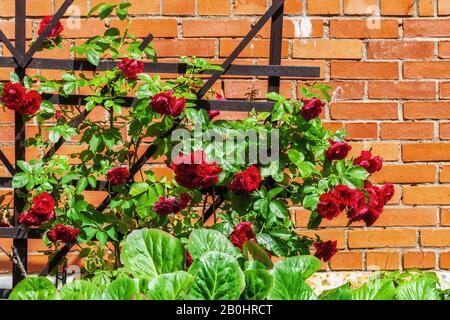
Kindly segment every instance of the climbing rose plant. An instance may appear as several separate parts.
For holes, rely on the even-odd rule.
[[[302,207],[310,212],[308,228],[317,230],[323,219],[332,220],[341,215],[346,215],[349,224],[362,221],[368,226],[373,225],[394,193],[393,185],[375,186],[369,181],[370,175],[382,169],[382,159],[366,150],[353,160],[348,157],[351,146],[344,141],[345,131],[332,132],[323,126],[320,116],[330,98],[329,87],[318,84],[307,85],[298,92],[302,99],[288,99],[272,91],[267,96],[275,105],[272,112],[250,112],[246,119],[237,121],[219,120],[220,111],[202,109],[196,105],[197,93],[204,83],[199,74],[220,68],[203,59],[184,57],[180,60],[188,65],[186,73],[174,79],[164,80],[158,75],[145,72],[143,60],[157,61],[152,45],[142,49],[138,38],[129,33],[130,20],[127,13],[129,3],[116,5],[101,4],[92,9],[103,20],[113,14],[128,24],[124,31],[111,27],[102,35],[94,36],[82,44],[71,48],[73,53],[95,65],[107,58],[115,62],[117,67],[108,71],[62,71],[60,80],[51,80],[41,76],[26,76],[23,80],[13,73],[9,82],[1,86],[1,100],[4,107],[19,112],[26,121],[37,123],[39,130],[35,136],[27,140],[26,145],[38,149],[43,155],[61,139],[79,142],[83,149],[67,156],[59,155],[17,162],[21,170],[13,178],[13,188],[24,188],[25,209],[18,219],[23,228],[41,228],[51,257],[62,243],[79,244],[87,275],[103,270],[120,270],[121,243],[134,229],[149,228],[164,230],[186,243],[192,231],[206,226],[221,232],[241,251],[245,242],[251,242],[271,255],[282,257],[313,254],[324,261],[329,261],[336,252],[336,241],[323,241],[318,237],[303,236],[296,232],[294,220],[289,210],[290,203]],[[273,149],[276,160],[268,162],[232,161],[224,155],[235,154],[234,159],[248,153],[255,141],[244,141],[227,150],[209,141],[198,141],[192,135],[181,142],[186,148],[172,156],[179,141],[170,136],[177,128],[193,132],[194,128],[202,134],[213,132],[227,140],[236,132],[252,131],[278,137],[279,148]],[[59,94],[62,98],[81,91],[90,93],[85,100],[85,111],[100,110],[108,115],[103,119],[85,118],[77,128],[71,126],[83,111],[79,105],[59,106],[41,98],[43,94]],[[164,159],[173,174],[161,177],[155,174],[154,166],[147,166],[137,172],[133,170],[149,143],[154,149],[153,159]],[[86,200],[87,192],[103,185],[111,204],[102,212]],[[63,27],[58,23],[41,49],[60,47],[65,43]],[[220,94],[211,90],[206,96],[211,99],[224,99]],[[40,24],[39,33],[52,19],[46,16]],[[208,222],[203,219],[207,212],[214,212]],[[189,265],[193,259],[187,252],[186,260]],[[12,225],[12,217],[6,216],[6,220]],[[136,99],[130,105],[129,97]],[[212,202],[217,207],[210,210]]]

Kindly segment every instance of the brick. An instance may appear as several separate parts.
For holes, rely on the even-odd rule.
[[[384,212],[381,215],[374,225],[378,227],[393,227],[416,226],[436,226],[436,209],[432,208],[385,208]]]
[[[161,1],[159,0],[148,0],[144,1],[138,0],[126,0],[133,5],[127,10],[131,14],[143,15],[152,14],[160,14],[161,10]],[[91,3],[92,5],[92,0]]]
[[[349,155],[351,157],[355,157],[359,156],[362,150],[370,150],[371,148],[373,154],[381,156],[385,161],[395,161],[399,160],[399,148],[398,143],[374,143],[365,141],[364,143],[351,143],[352,149]]]
[[[345,126],[345,130],[348,134],[347,133],[346,139],[354,140],[369,139],[376,139],[378,135],[377,123],[346,123]]]
[[[99,34],[101,35],[106,31],[105,22],[97,20],[87,20],[80,23],[79,27],[74,25],[70,19],[62,19],[61,22],[64,28],[63,36],[67,38],[72,38],[76,39],[81,38],[88,38],[95,34]]]
[[[334,101],[345,100],[358,100],[363,98],[364,94],[364,83],[359,81],[351,82],[345,82],[337,81],[333,82],[327,82],[326,84],[333,87],[333,91]]]
[[[446,37],[450,36],[450,19],[414,19],[408,19],[404,21],[404,37]]]
[[[442,58],[449,58],[450,56],[450,42],[448,41],[443,41],[439,42],[439,57]]]
[[[210,57],[214,57],[215,47],[215,40],[209,40],[203,39],[201,40],[185,39],[182,40],[160,39],[153,41],[153,45],[158,54],[159,57],[172,57],[189,56]]]
[[[200,15],[204,15],[208,16],[217,15],[229,16],[231,13],[231,5],[230,1],[216,0],[198,0],[198,14]]]
[[[174,19],[153,19],[134,19],[129,29],[130,33],[138,37],[145,38],[150,32],[156,37],[162,37],[166,38],[171,37],[178,37],[178,22]],[[111,26],[119,28],[123,31],[127,23],[125,21],[115,20],[111,20]]]
[[[15,132],[14,126],[12,126],[2,127],[4,126],[0,127],[0,142],[7,143],[9,142],[10,143],[14,142]]]
[[[301,17],[301,18],[290,20],[284,20],[283,27],[283,38],[322,38],[324,34],[324,21],[320,19],[311,19],[307,17]],[[270,38],[271,32],[271,24],[266,24],[259,32],[256,37],[261,38]]]
[[[350,230],[348,233],[348,242],[349,248],[388,248],[411,247],[416,247],[416,234],[415,230],[406,229],[386,230],[373,229],[371,230]]]
[[[440,268],[445,269],[450,269],[450,252],[444,252],[440,254]]]
[[[330,108],[331,119],[344,120],[350,119],[359,120],[396,119],[398,119],[397,103],[367,103],[345,102],[340,102],[338,103],[331,103]]]
[[[330,38],[347,38],[345,39],[353,38],[357,39],[378,38],[398,38],[399,34],[399,24],[397,20],[379,20],[379,27],[375,28],[368,24],[367,20],[330,20]]]
[[[446,140],[450,139],[450,122],[444,122],[446,123],[441,123],[439,129],[439,135],[440,139],[444,139]]]
[[[395,80],[399,78],[398,63],[396,62],[369,62],[337,61],[331,61],[331,79],[358,79]]]
[[[375,0],[344,0],[344,14],[349,15],[372,15],[376,13],[377,5],[377,1]]]
[[[368,44],[368,52],[367,54],[369,59],[399,59],[403,60],[410,59],[429,59],[434,57],[434,42],[430,41],[406,41],[397,40],[393,41],[370,41]]]
[[[436,167],[432,165],[407,165],[403,164],[401,165],[385,165],[381,171],[374,174],[372,177],[373,180],[378,183],[416,183],[435,182],[436,178]]]
[[[303,12],[303,3],[302,1],[294,0],[285,0],[284,6],[285,14],[302,14]]]
[[[266,1],[264,0],[236,0],[234,4],[234,11],[233,9],[234,14],[239,15],[244,15],[263,14],[266,10]]]
[[[417,62],[409,61],[404,63],[404,77],[411,79],[446,79],[450,77],[450,61],[443,61]]]
[[[244,58],[250,58],[261,57],[268,57],[270,48],[270,39],[253,39],[242,52],[239,57]],[[238,46],[240,40],[236,39],[221,39],[220,44],[220,57],[229,56],[234,49]],[[283,40],[282,51],[282,57],[285,58],[288,56],[288,42]]]
[[[398,270],[400,266],[400,254],[397,252],[367,252],[366,261],[367,269],[379,268],[383,270]]]
[[[449,15],[450,13],[450,2],[447,0],[438,0],[438,15]]]
[[[412,143],[410,144],[405,144],[402,146],[403,162],[424,161],[450,161],[450,144],[446,143]]]
[[[418,6],[419,16],[434,16],[434,0],[419,0]]]
[[[450,226],[450,209],[446,209],[442,208],[440,211],[440,224],[443,226]]]
[[[52,10],[52,5],[51,1],[45,0],[27,0],[26,8],[26,12],[27,16],[46,16],[51,14]]]
[[[441,186],[418,186],[404,187],[403,192],[403,202],[406,204],[425,204],[429,205],[438,204],[450,204],[450,186],[439,185]]]
[[[409,16],[413,14],[414,4],[414,0],[381,0],[381,13],[382,15],[393,16]]]
[[[331,270],[362,270],[362,254],[359,252],[337,252],[330,261],[330,266]]]
[[[403,258],[403,265],[405,269],[431,269],[435,268],[436,262],[436,254],[433,252],[405,252]]]
[[[440,82],[439,85],[439,94],[441,99],[446,99],[450,98],[450,82]]]
[[[162,7],[162,11],[163,15],[194,15],[195,13],[195,0],[163,0]]]
[[[434,123],[430,122],[400,122],[396,123],[380,123],[381,135],[381,139],[386,140],[406,140],[429,139],[433,139],[434,135]]]
[[[340,6],[340,0],[310,0],[308,1],[307,10],[308,14],[313,15],[329,15],[340,14],[341,9]]]
[[[251,24],[249,20],[228,20],[224,21],[220,20],[187,20],[183,22],[183,37],[234,37],[245,36],[251,28]]]
[[[89,12],[88,8],[87,1],[83,0],[75,0],[71,6],[69,7],[64,16],[74,16],[72,17],[79,16],[87,16],[88,10]],[[54,9],[55,12],[60,8],[64,1],[65,0],[55,0]]]
[[[362,49],[363,43],[359,40],[325,40],[321,39],[319,40],[295,40],[293,48],[293,58],[312,59],[362,59]]]
[[[416,100],[425,99],[431,99],[435,98],[436,92],[436,84],[433,82],[423,82],[405,81],[401,82],[385,81],[374,81],[368,83],[368,90],[369,98],[376,99],[412,99]]]
[[[15,2],[14,2],[10,0],[0,0],[0,8],[1,6],[2,10],[0,10],[0,17],[11,17],[15,16]]]
[[[420,232],[421,245],[424,247],[446,247],[450,246],[450,229],[422,229]]]
[[[404,119],[446,119],[450,118],[450,102],[405,102],[403,106],[404,112]]]

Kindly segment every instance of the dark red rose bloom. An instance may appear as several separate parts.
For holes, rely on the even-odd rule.
[[[190,201],[191,201],[191,197],[186,193],[181,193],[179,199],[175,197],[160,197],[153,207],[153,209],[157,214],[162,215],[174,214],[186,209]]]
[[[304,105],[301,110],[301,114],[303,118],[307,121],[309,121],[317,117],[322,113],[322,109],[325,105],[322,101],[316,98],[313,98],[309,100],[303,100]]]
[[[316,242],[313,244],[316,250],[315,256],[319,259],[321,259],[325,262],[329,261],[336,253],[337,251],[337,241],[333,241],[329,240],[330,241],[322,242]]]
[[[50,23],[53,17],[51,16],[45,16],[39,24],[38,35],[41,35],[44,31],[44,30]],[[49,36],[49,38],[56,38],[64,29],[61,23],[59,21],[54,28],[52,30]]]
[[[185,108],[186,102],[185,98],[178,99],[173,95],[173,91],[169,91],[167,92],[163,92],[156,95],[151,98],[151,107],[158,113],[163,115],[167,115],[175,117],[179,116],[184,112]]]
[[[328,160],[330,161],[337,160],[341,160],[346,158],[348,154],[351,149],[350,145],[344,142],[336,142],[332,140],[329,140],[330,145],[331,144],[330,148],[326,151],[325,155]]]
[[[252,229],[252,223],[250,222],[242,222],[238,224],[237,224],[235,228],[230,237],[231,241],[232,241],[233,245],[241,249],[242,251],[242,248],[243,244],[247,241],[249,241],[255,238],[255,234]]]
[[[77,239],[79,233],[79,229],[68,226],[61,224],[56,224],[54,228],[51,231],[47,232],[47,238],[52,242],[62,241],[62,242],[66,243],[71,242],[75,242]]]
[[[107,179],[111,185],[115,186],[116,185],[121,185],[127,183],[130,175],[128,168],[124,167],[117,167],[112,169],[107,172]]]
[[[367,227],[369,227],[373,225],[377,220],[381,214],[382,214],[383,210],[378,210],[377,208],[369,207],[368,210],[368,212],[362,216],[362,218],[364,221]]]
[[[193,260],[192,257],[188,251],[186,249],[185,254],[185,264],[186,268],[189,268],[192,264]]]
[[[223,100],[221,101],[226,100],[225,97],[218,93],[216,93],[215,96],[215,100]]]
[[[320,196],[319,203],[317,207],[317,211],[320,216],[329,220],[333,220],[336,217],[340,215],[341,211],[340,212],[339,202],[338,200],[333,193],[325,193]]]
[[[352,189],[347,186],[341,184],[336,186],[334,190],[334,194],[339,203],[342,207],[341,209],[343,210],[343,207],[355,207],[359,206],[360,203],[365,201],[365,197],[363,193],[358,189]]]
[[[385,184],[381,189],[381,197],[385,205],[386,204],[393,198],[393,197],[395,193],[395,190],[393,185],[391,184]]]
[[[20,224],[28,226],[39,226],[41,223],[38,218],[34,215],[28,212],[27,212],[20,215],[18,221]]]
[[[202,150],[198,150],[188,155],[181,154],[176,158],[174,159],[171,166],[175,173],[175,179],[179,185],[189,189],[202,188],[202,189],[207,188],[218,183],[219,180],[218,175],[222,172],[222,168],[217,166],[216,162],[206,162],[204,153]]]
[[[26,93],[23,99],[22,104],[17,111],[21,114],[24,115],[32,115],[36,113],[40,108],[40,106],[42,102],[42,98],[40,94],[36,91],[32,90],[30,92]]]
[[[26,93],[25,88],[21,85],[22,84],[9,82],[5,84],[2,95],[2,100],[4,105],[8,108],[15,111],[18,111],[22,104],[22,102]]]
[[[55,201],[53,197],[48,193],[47,192],[43,192],[38,196],[34,198],[33,197],[33,202],[32,211],[36,213],[45,214],[49,214],[53,212],[55,207]]]
[[[62,116],[63,116],[61,111],[59,110],[55,112],[55,119],[58,120],[62,118]]]
[[[372,174],[381,170],[383,165],[383,160],[381,157],[377,156],[372,158],[372,155],[370,151],[362,151],[360,156],[354,159],[353,164],[358,165],[364,168],[371,174]]]
[[[218,110],[210,110],[208,111],[208,115],[210,119],[211,120],[212,120],[216,117],[220,115],[220,111]]]
[[[235,174],[234,179],[228,186],[232,191],[252,192],[259,189],[259,187],[261,180],[261,175],[257,167],[253,165],[247,169],[241,172]]]
[[[122,71],[125,76],[130,79],[138,79],[137,75],[144,72],[144,64],[142,61],[138,61],[134,59],[124,58],[123,58],[121,62],[118,64],[118,68]]]

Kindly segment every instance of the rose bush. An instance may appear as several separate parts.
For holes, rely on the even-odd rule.
[[[144,72],[144,60],[156,61],[155,53],[151,46],[139,49],[139,40],[128,32],[110,26],[103,35],[94,36],[83,44],[71,48],[72,52],[97,66],[102,59],[116,60],[116,68],[102,72],[62,72],[60,80],[50,80],[42,76],[20,78],[13,73],[10,82],[1,87],[3,105],[20,113],[29,121],[36,121],[39,129],[35,137],[29,139],[25,145],[39,149],[43,154],[61,140],[77,139],[84,148],[81,152],[66,156],[54,155],[48,158],[17,162],[21,171],[13,177],[13,187],[26,189],[26,208],[18,221],[25,227],[40,227],[51,257],[61,243],[81,244],[80,255],[84,260],[85,279],[96,278],[100,272],[117,272],[128,263],[123,258],[126,241],[141,228],[161,229],[176,237],[168,240],[189,246],[190,240],[207,221],[211,232],[201,241],[204,247],[214,243],[227,252],[225,258],[236,273],[237,292],[233,298],[239,298],[244,289],[244,279],[255,282],[259,276],[269,278],[256,264],[243,271],[233,259],[254,250],[270,265],[269,254],[278,257],[292,257],[314,255],[324,261],[330,260],[336,251],[336,242],[303,236],[297,233],[289,209],[289,201],[311,212],[307,228],[317,229],[324,218],[330,220],[346,213],[349,224],[363,220],[368,227],[375,222],[393,195],[393,185],[378,187],[369,182],[370,175],[382,168],[382,159],[366,151],[354,159],[347,159],[351,146],[344,141],[345,131],[332,132],[324,127],[319,116],[330,99],[329,87],[319,84],[308,85],[298,93],[303,98],[289,100],[277,93],[269,93],[267,98],[274,102],[273,112],[250,112],[247,119],[240,121],[217,120],[220,111],[203,109],[196,106],[197,92],[203,86],[202,72],[221,69],[203,59],[182,57],[188,68],[186,73],[175,79],[165,80]],[[107,118],[99,120],[83,119],[78,127],[71,126],[84,110],[79,106],[59,106],[41,98],[41,94],[58,94],[64,97],[81,90],[92,92],[86,99],[85,113],[98,108],[107,112]],[[150,166],[133,172],[148,144],[152,144],[153,158],[165,157],[167,166],[173,170],[173,176],[158,178]],[[91,9],[103,20],[113,14],[130,24],[127,12],[130,5],[125,2],[115,5],[101,4]],[[105,185],[110,207],[103,213],[85,199],[86,192]],[[207,139],[198,140],[196,136],[217,136],[226,141],[251,130],[259,136],[257,141],[243,141],[228,148]],[[188,250],[194,276],[201,271],[208,259],[220,261],[218,256],[198,249]],[[62,27],[56,26],[41,49],[59,46],[65,41]],[[255,148],[275,155],[274,160],[266,162],[245,157]],[[145,270],[127,271],[135,277],[164,274],[153,262]],[[181,270],[185,261],[184,248],[177,248],[179,252],[173,272]],[[180,140],[171,135],[179,128],[193,134]],[[211,200],[217,205],[209,222],[202,218],[210,211]],[[282,288],[270,293],[272,298],[285,296]],[[181,277],[188,283],[192,282],[186,274],[174,274],[170,279]],[[248,291],[245,296],[263,298],[267,295]],[[197,288],[196,297],[213,298]],[[212,99],[224,99],[212,90],[207,96]],[[316,266],[319,262],[309,257],[300,257],[312,262]],[[277,142],[264,149],[267,141]],[[131,106],[126,96],[135,98]],[[270,288],[260,288],[269,296]],[[49,18],[45,18],[41,25],[49,24]],[[234,246],[225,243],[230,238]],[[184,149],[178,150],[180,142]]]

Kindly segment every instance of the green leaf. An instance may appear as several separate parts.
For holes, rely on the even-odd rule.
[[[265,270],[257,269],[259,270],[247,270],[244,272],[245,276],[246,287],[242,297],[247,300],[262,300],[266,299],[272,289],[273,285],[273,276],[269,271]]]
[[[321,265],[322,265],[320,260],[313,256],[307,255],[302,256],[298,256],[290,257],[276,263],[274,267],[278,270],[285,270],[291,272],[293,275],[298,276],[304,279],[308,278],[320,269]]]
[[[352,292],[350,288],[350,284],[346,282],[346,284],[334,289],[324,291],[320,294],[319,299],[322,300],[351,300],[352,298]]]
[[[23,280],[14,288],[9,297],[9,300],[56,300],[56,288],[47,278],[43,277],[28,277]]]
[[[285,204],[278,200],[274,200],[269,203],[269,207],[270,213],[274,215],[279,218],[284,219],[289,217],[289,211]]]
[[[269,300],[316,300],[317,298],[313,291],[305,282],[301,275],[292,270],[277,267],[276,263],[273,271],[274,281],[273,287],[268,297]]]
[[[67,184],[74,180],[75,180],[81,177],[81,174],[79,173],[74,172],[70,172],[66,174],[61,178],[61,183],[63,184]]]
[[[195,260],[188,272],[195,276],[195,280],[191,287],[189,294],[189,299],[220,300],[238,300],[245,287],[245,278],[244,274],[235,258],[227,254],[219,252],[207,252],[198,259]]]
[[[151,281],[147,292],[145,292],[148,297],[153,300],[184,300],[190,288],[194,278],[190,273],[183,271],[176,271],[176,272],[165,274],[159,275]]]
[[[250,261],[251,260],[255,260],[260,262],[266,266],[269,269],[273,268],[273,264],[270,258],[265,251],[265,250],[255,243],[250,241],[246,241],[243,245],[242,252],[245,259]]]
[[[30,178],[28,174],[24,172],[19,172],[21,173],[17,173],[13,178],[12,183],[13,188],[17,188],[15,189],[21,188],[28,184],[28,183],[30,180]]]
[[[18,75],[14,72],[11,72],[10,75],[10,82],[13,83],[20,83],[20,79]]]
[[[265,233],[258,233],[256,237],[257,242],[264,247],[278,256],[281,257],[285,255],[285,252],[278,242],[269,234]]]
[[[134,280],[126,278],[120,278],[113,281],[108,285],[103,294],[103,300],[132,300],[138,292],[138,288],[136,283]]]
[[[77,194],[81,194],[86,188],[88,184],[87,177],[83,176],[85,177],[82,177],[78,180],[76,188],[76,192]]]
[[[149,189],[150,186],[145,182],[137,182],[132,185],[129,192],[131,196],[135,196],[141,194],[145,192]]]
[[[100,288],[88,281],[84,280],[77,280],[63,286],[60,291],[60,300],[101,300],[102,292]]]
[[[352,300],[394,300],[396,292],[395,291],[395,287],[393,281],[388,279],[383,279],[381,280],[376,280],[369,282],[365,283],[364,285],[359,288],[352,291]]]
[[[99,66],[98,65],[100,61],[100,57],[99,53],[94,50],[89,49],[89,50],[86,51],[86,57],[89,62],[95,66]]]
[[[123,246],[120,259],[126,270],[131,273],[134,277],[151,280],[159,274],[169,273],[183,269],[185,257],[183,245],[180,240],[163,231],[155,229],[143,229],[136,230],[129,234],[123,243]]]
[[[91,17],[91,15],[95,13],[97,11],[98,11],[99,8],[106,4],[105,2],[102,2],[100,3],[95,6],[90,9],[92,10],[89,10],[87,18]]]
[[[197,259],[206,253],[212,251],[226,253],[236,258],[242,257],[239,251],[223,234],[216,230],[210,229],[198,229],[193,231],[190,235],[188,245],[188,249],[193,259]]]
[[[406,282],[400,285],[397,289],[397,300],[441,300],[436,280],[428,277],[422,277]]]

